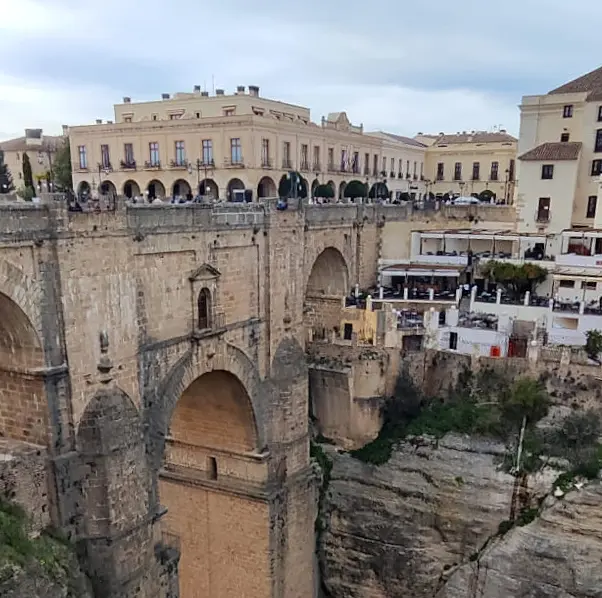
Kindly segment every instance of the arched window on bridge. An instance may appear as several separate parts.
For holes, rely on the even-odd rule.
[[[211,328],[211,295],[208,288],[204,287],[200,291],[198,299],[198,328],[201,330]]]

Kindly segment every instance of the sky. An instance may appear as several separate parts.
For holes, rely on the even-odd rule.
[[[366,130],[383,130],[404,135],[471,130],[491,130],[495,125],[518,135],[520,97],[543,93],[602,64],[599,48],[599,24],[602,20],[602,1],[591,0],[508,0],[494,4],[485,0],[287,0],[105,0],[96,3],[79,0],[0,0],[0,140],[23,135],[25,127],[42,127],[47,135],[60,133],[62,125],[92,124],[96,118],[111,119],[112,105],[128,95],[135,100],[159,99],[162,92],[192,91],[194,85],[233,91],[237,85],[259,85],[262,96],[308,106],[316,123],[327,112],[346,111],[353,124],[363,123]]]

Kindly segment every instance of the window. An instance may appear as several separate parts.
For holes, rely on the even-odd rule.
[[[394,158],[391,158],[390,161],[390,171],[392,174],[393,177],[394,175],[395,166],[395,162]]]
[[[458,337],[458,333],[456,332],[450,332],[449,343],[449,349],[452,350],[457,350]]]
[[[573,289],[575,286],[575,281],[571,280],[560,280],[559,283],[559,287],[562,288],[568,288]]]
[[[595,146],[594,151],[597,152],[602,152],[602,129],[598,129],[596,132]]]
[[[210,328],[211,322],[211,295],[208,288],[202,288],[198,297],[198,328],[202,330]]]
[[[130,116],[126,116],[128,117],[124,117],[124,122],[127,123],[131,123],[132,121],[132,117]]]
[[[155,121],[157,121],[157,115],[155,114],[152,115],[152,120]]]
[[[131,143],[128,143],[124,144],[124,161],[126,165],[133,165],[135,160],[134,159],[134,155],[133,144]]]
[[[217,462],[216,458],[212,457],[207,457],[207,473],[208,479],[213,480],[217,480],[218,474]]]
[[[110,159],[109,146],[104,144],[102,145],[101,146],[101,164],[103,169],[109,169],[111,166]]]
[[[350,323],[345,323],[344,326],[344,330],[343,339],[346,340],[352,340],[353,332],[353,325]]]
[[[373,158],[373,175],[376,176],[378,171],[378,155],[375,154]]]
[[[417,176],[417,163],[415,160],[413,163],[413,175],[415,179]]]
[[[499,172],[499,162],[495,161],[491,162],[490,179],[492,181],[496,181],[498,180]]]
[[[454,181],[458,181],[462,180],[462,165],[460,162],[456,162],[454,168]]]
[[[264,138],[262,141],[262,147],[261,154],[262,166],[270,166],[270,146],[269,139]]]
[[[511,158],[509,165],[508,173],[508,177],[509,181],[514,181],[515,177],[515,160]]]
[[[422,180],[424,177],[424,163],[422,162],[420,162],[420,176]]]
[[[353,173],[359,174],[360,170],[360,163],[359,152],[354,152],[353,156],[352,169]]]
[[[202,141],[202,161],[204,165],[209,165],[213,163],[212,140],[206,139]]]
[[[235,114],[235,108],[228,108],[223,110],[223,115],[227,117],[234,116]]]
[[[597,290],[597,284],[598,283],[594,282],[587,281],[586,283],[585,281],[585,286],[586,290]]]
[[[169,120],[176,120],[180,119],[181,115],[182,114],[170,114],[169,116]]]
[[[597,159],[592,161],[591,176],[598,176],[602,174],[602,159]]]
[[[185,145],[184,141],[175,141],[175,164],[178,166],[183,166],[186,164],[185,149]]]
[[[345,148],[341,150],[341,162],[340,167],[341,165],[341,171],[345,172],[347,170],[348,164],[348,152]]]
[[[573,105],[565,105],[563,108],[563,117],[566,118],[571,118],[573,115]]]
[[[597,195],[592,195],[594,196],[589,196],[588,199],[586,215],[587,218],[595,218],[597,199]]]
[[[290,156],[291,158],[290,146],[290,142],[286,141],[284,142],[283,143],[283,162],[282,167],[286,169],[292,168],[291,167],[291,163]]]
[[[234,164],[240,164],[242,161],[242,157],[241,138],[231,138],[231,162]]]
[[[328,148],[328,168],[330,169],[334,169],[334,148]]]
[[[302,144],[301,147],[301,167],[304,169],[308,169],[308,145],[306,144]]]
[[[554,167],[554,165],[548,164],[544,164],[543,166],[542,164],[541,175],[541,179],[548,180],[549,180],[553,179]]]
[[[472,180],[477,182],[480,178],[480,164],[479,162],[475,162],[473,163],[472,172]]]
[[[570,134],[568,133],[562,133],[560,139],[561,142],[568,142],[570,137]]]
[[[398,174],[401,175],[402,173],[403,165],[402,167],[403,163],[402,159],[399,159],[398,164]]]
[[[150,142],[149,145],[149,160],[151,166],[158,166],[160,163],[159,148],[159,144],[156,142]]]
[[[406,174],[409,178],[410,170],[410,161],[408,160],[406,160]]]
[[[386,171],[386,158],[384,155],[382,158],[382,171]]]
[[[369,166],[370,159],[370,155],[369,153],[365,153],[364,158],[364,174],[366,175],[370,174],[369,173],[370,164]]]
[[[314,146],[313,151],[313,158],[314,162],[313,166],[314,170],[319,171],[320,171],[321,167],[320,162],[320,147],[318,146]]]
[[[88,167],[86,146],[78,146],[79,164],[79,168],[81,169],[85,169]]]
[[[436,178],[439,182],[444,180],[444,163],[438,163],[437,165],[437,169]]]
[[[195,115],[197,119],[200,119],[201,115],[201,113],[200,112],[196,112]]]
[[[548,222],[550,218],[550,203],[551,201],[549,197],[543,197],[538,199],[538,206],[537,210],[536,217],[537,222]]]

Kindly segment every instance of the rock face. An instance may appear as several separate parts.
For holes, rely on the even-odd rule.
[[[331,598],[433,598],[451,569],[467,561],[496,533],[501,522],[509,519],[516,478],[498,470],[498,463],[504,453],[502,444],[449,435],[437,442],[424,440],[401,444],[387,464],[379,467],[362,463],[345,454],[332,454],[333,468],[323,515],[325,528],[320,541],[320,557],[324,589]],[[529,492],[536,496],[544,496],[558,473],[548,471],[528,479]],[[469,596],[458,593],[450,596]]]
[[[476,561],[465,564],[452,573],[449,579],[438,594],[437,598],[471,598],[475,596],[486,598],[599,598],[602,594],[602,484],[594,483],[578,491],[573,491],[543,510],[541,516],[527,526],[514,528],[503,537],[495,540],[487,547]]]

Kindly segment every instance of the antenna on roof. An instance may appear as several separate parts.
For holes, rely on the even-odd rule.
[[[212,92],[214,96],[215,94],[215,78],[213,74],[212,76]]]

